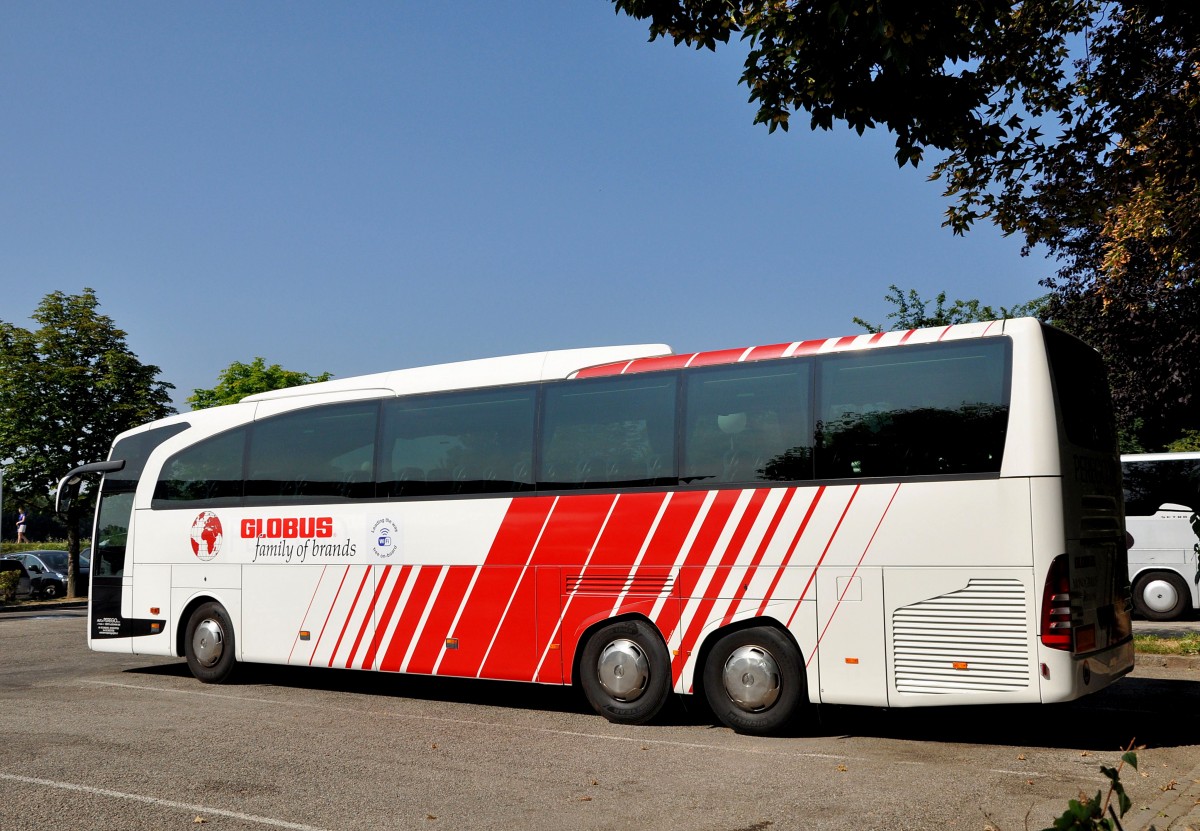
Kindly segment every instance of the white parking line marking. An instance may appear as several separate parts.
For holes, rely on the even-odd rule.
[[[78,792],[105,797],[128,800],[168,808],[182,810],[198,815],[220,816],[295,831],[328,831],[319,827],[201,805],[180,802],[142,795],[71,783],[10,774],[0,772],[0,779],[62,790]]]
[[[370,713],[375,718],[382,715],[392,718],[489,728],[524,733],[537,733],[574,738],[596,739],[615,742],[634,743],[692,750],[705,750],[753,755],[785,756],[791,758],[826,759],[841,762],[854,762],[867,761],[868,757],[821,753],[788,751],[775,747],[728,747],[702,743],[648,738],[640,736],[619,736],[532,726],[526,724],[514,725],[498,722],[394,712],[384,713],[374,710]],[[82,683],[158,693],[171,693],[180,695],[215,698],[235,701],[316,709],[327,712],[362,713],[362,708],[340,707],[323,704],[301,704],[273,699],[232,695],[196,690],[175,689],[84,679]],[[1059,773],[1029,770],[985,769],[987,773],[1033,778],[1048,778],[1071,782],[1075,777],[1062,777]],[[922,761],[896,760],[894,764],[916,766],[925,766]],[[1101,777],[1088,777],[1099,782],[1108,781]],[[768,738],[758,742],[770,742]]]

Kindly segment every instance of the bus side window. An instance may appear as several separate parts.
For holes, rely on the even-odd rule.
[[[243,460],[247,428],[239,428],[199,442],[173,455],[163,465],[157,481],[152,504],[153,509],[163,508],[209,506],[226,506],[240,504],[243,493]]]
[[[807,480],[812,478],[812,432],[809,422],[810,363],[790,360],[785,363],[742,364],[710,369],[700,369],[687,374],[684,458],[682,469],[682,482],[698,484]]]
[[[632,487],[675,484],[675,419],[676,375],[618,377],[557,383],[546,386],[538,488],[547,490],[587,488]]]
[[[991,473],[1000,471],[1008,413],[1009,383],[1009,344],[1001,338],[987,343],[967,342],[828,355],[821,360],[818,387],[817,478],[842,478]]]
[[[390,497],[440,496],[522,492],[533,489],[531,476],[536,390],[530,387],[486,390],[395,399],[385,403],[382,431],[379,494]]]
[[[1154,516],[1163,505],[1182,505],[1193,511],[1200,509],[1200,459],[1165,459],[1156,461],[1123,462],[1122,466],[1125,509],[1127,516]]]
[[[246,496],[249,504],[272,504],[320,500],[329,501],[374,497],[375,493],[373,468],[374,446],[379,404],[375,401],[314,407],[273,417],[255,423],[248,455]]]

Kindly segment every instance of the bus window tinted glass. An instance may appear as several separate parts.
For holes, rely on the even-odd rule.
[[[1117,445],[1115,419],[1106,370],[1099,355],[1095,350],[1073,337],[1050,327],[1042,326],[1057,400],[1067,441],[1083,448],[1104,452],[1115,452]]]
[[[999,338],[991,340],[893,348],[832,355],[822,359],[819,378],[816,470],[818,478],[843,478],[990,473],[999,472],[1003,453],[1009,402],[1010,340]]]
[[[804,480],[812,478],[812,431],[809,422],[809,394],[810,362],[795,360],[697,370],[687,376],[685,443],[681,480],[685,483],[711,483]]]
[[[274,417],[255,423],[250,443],[247,471],[246,495],[248,504],[260,504],[369,498],[375,495],[373,467],[378,401],[341,405],[321,406]]]
[[[121,470],[105,474],[106,490],[113,491],[122,490],[126,488],[135,489],[150,453],[164,441],[188,429],[190,425],[184,422],[152,429],[126,437],[116,442],[110,455],[113,460],[122,460],[126,463]]]
[[[188,429],[188,423],[180,423],[152,429],[126,437],[115,443],[109,459],[125,461],[122,470],[105,474],[102,484],[97,537],[92,543],[97,563],[96,577],[120,577],[123,573],[127,535],[133,507],[133,496],[151,452],[163,442],[175,435]]]
[[[97,534],[92,549],[93,577],[119,577],[123,575],[128,533],[134,498],[132,490],[118,493],[104,493],[101,498],[97,522]]]
[[[1122,464],[1126,516],[1154,516],[1164,504],[1180,505],[1193,511],[1200,510],[1200,459],[1126,462]]]
[[[515,388],[404,398],[385,403],[381,450],[381,493],[393,497],[407,497],[519,492],[532,489],[533,443],[536,393],[533,388]]]
[[[555,384],[546,387],[540,463],[539,488],[549,489],[665,485],[676,483],[674,422],[677,379],[672,375],[603,379]]]
[[[246,433],[246,428],[239,428],[200,442],[174,455],[163,465],[156,487],[152,507],[161,508],[198,506],[227,506],[240,504],[243,492],[243,463]]]

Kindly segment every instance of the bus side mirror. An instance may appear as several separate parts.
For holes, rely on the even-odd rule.
[[[56,498],[55,508],[57,513],[66,513],[78,495],[82,481],[82,476],[75,476],[64,479],[59,485]]]
[[[125,465],[124,459],[86,464],[74,469],[60,480],[56,494],[55,508],[58,513],[65,513],[78,495],[84,474],[93,473],[108,473],[120,471]]]

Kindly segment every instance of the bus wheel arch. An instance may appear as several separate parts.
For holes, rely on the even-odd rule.
[[[177,650],[186,658],[189,669],[198,680],[207,683],[222,683],[228,679],[236,664],[236,643],[234,627],[229,613],[221,603],[209,597],[198,597],[190,603],[181,617],[183,624],[178,635]]]
[[[671,659],[666,644],[657,628],[645,617],[634,615],[599,622],[586,630],[580,641],[582,647],[576,650],[573,677],[595,711],[613,723],[640,724],[650,721],[658,714],[672,693]]]
[[[1140,615],[1148,620],[1161,621],[1173,620],[1183,615],[1185,611],[1192,607],[1192,597],[1190,588],[1184,578],[1174,571],[1148,570],[1139,574],[1133,582],[1133,600],[1135,608]]]
[[[808,702],[807,681],[803,655],[791,632],[769,619],[757,618],[715,631],[705,641],[698,655],[695,677],[698,682],[696,693],[703,695],[714,715],[724,724],[737,732],[754,735],[778,734],[794,724]]]

